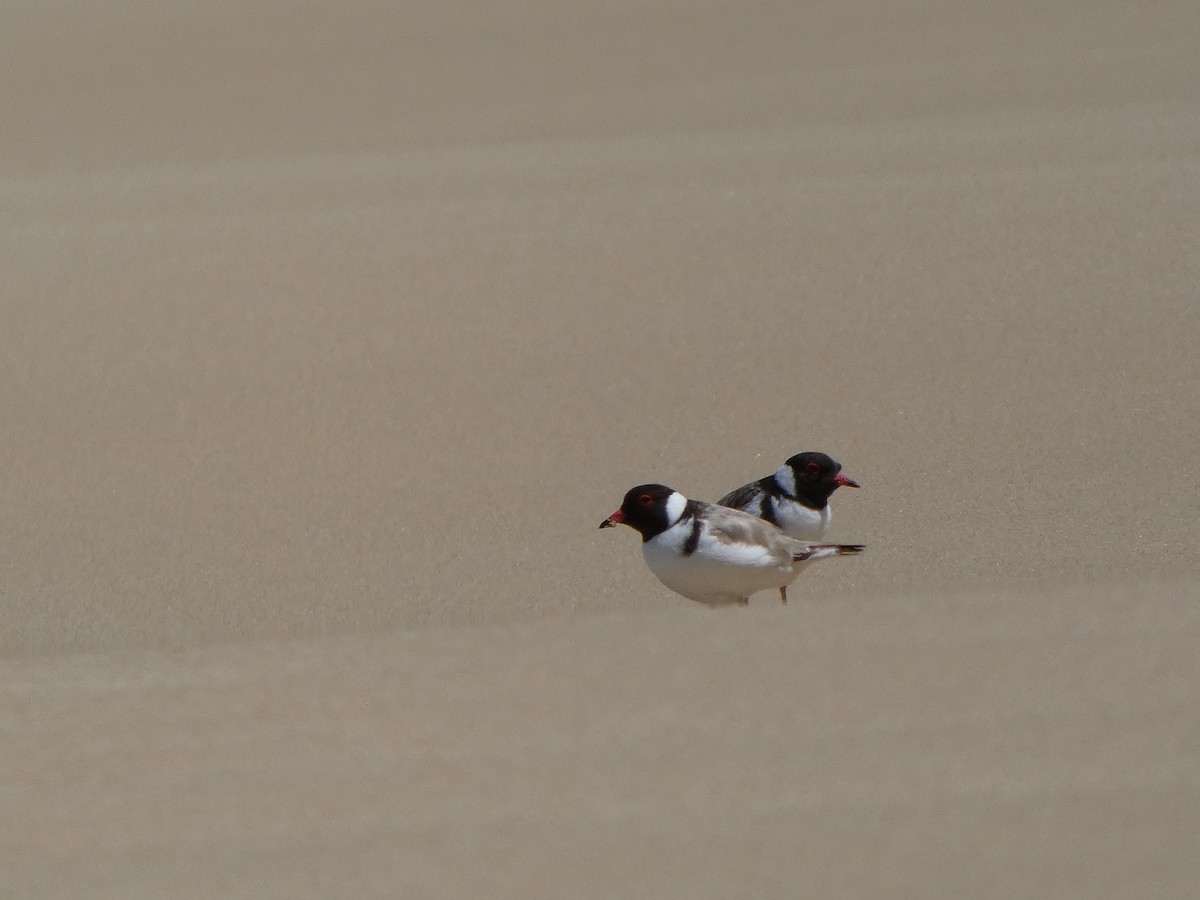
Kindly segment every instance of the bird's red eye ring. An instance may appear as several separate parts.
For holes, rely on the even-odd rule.
[[[808,462],[805,467],[807,472],[812,475],[818,475],[820,472],[820,465],[816,462]]]
[[[648,494],[641,494],[638,499],[639,504],[643,506],[648,506],[652,505],[654,501],[652,496]]]

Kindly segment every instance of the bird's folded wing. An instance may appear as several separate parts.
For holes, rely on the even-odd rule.
[[[742,509],[749,505],[755,498],[759,491],[758,483],[754,482],[740,487],[729,493],[717,501],[717,505],[738,509]]]

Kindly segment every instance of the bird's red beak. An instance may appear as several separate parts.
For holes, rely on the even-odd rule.
[[[625,517],[622,510],[619,509],[599,525],[601,529],[610,527],[614,527],[625,522]]]
[[[859,488],[860,486],[857,482],[845,475],[839,472],[834,478],[835,483],[840,486],[855,488]]]

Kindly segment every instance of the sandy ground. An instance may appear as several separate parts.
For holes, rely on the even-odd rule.
[[[0,414],[5,424],[0,653],[0,895],[19,897],[633,896],[1182,897],[1200,880],[1199,554],[1200,494],[1200,7],[1188,2],[656,3],[75,3],[14,0],[0,26]],[[635,534],[596,530],[630,485],[653,479],[710,500],[805,448],[827,450],[865,487],[836,494],[832,537],[867,543],[865,556],[814,565],[783,610],[765,594],[747,610],[701,611],[662,588],[643,567]]]

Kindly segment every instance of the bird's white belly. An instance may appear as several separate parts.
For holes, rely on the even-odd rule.
[[[675,547],[654,541],[643,543],[644,558],[651,571],[668,588],[690,599],[710,605],[730,604],[759,591],[777,588],[791,583],[798,575],[803,563],[777,564],[764,549],[741,544],[724,544],[714,541],[705,541],[691,555],[682,555]]]
[[[822,510],[814,510],[799,503],[797,502],[777,502],[775,512],[780,529],[789,536],[801,540],[815,540],[821,538],[827,529],[830,519],[830,508],[827,504]]]

